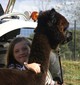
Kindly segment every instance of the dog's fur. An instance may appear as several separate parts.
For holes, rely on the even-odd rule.
[[[46,75],[48,69],[49,63],[49,56],[50,52],[52,49],[56,49],[59,44],[60,44],[67,39],[66,34],[66,30],[69,25],[69,24],[65,17],[61,15],[61,14],[57,12],[53,9],[49,10],[46,10],[48,11],[42,12],[40,13],[38,19],[38,24],[35,30],[35,33],[34,38],[32,44],[30,56],[29,63],[36,62],[41,64],[41,73],[37,74],[35,72],[28,70],[23,71],[6,69],[0,69],[0,85],[45,85],[45,81]],[[71,36],[70,34],[69,38]]]

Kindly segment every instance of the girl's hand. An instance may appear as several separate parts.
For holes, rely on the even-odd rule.
[[[35,71],[33,72],[36,72],[36,74],[41,72],[40,64],[36,63],[27,64],[25,61],[24,64],[28,69]]]

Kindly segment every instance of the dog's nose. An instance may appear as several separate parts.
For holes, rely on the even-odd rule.
[[[61,42],[61,45],[63,45],[71,41],[72,39],[72,32],[67,31],[65,35],[65,39]]]
[[[67,37],[67,42],[71,41],[72,39],[72,32],[69,32],[68,30]]]

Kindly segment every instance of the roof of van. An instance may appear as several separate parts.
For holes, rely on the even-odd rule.
[[[0,24],[0,37],[7,33],[16,29],[22,28],[25,27],[32,28],[36,28],[37,24],[37,22],[29,21],[22,20],[18,19],[11,19],[5,22]]]

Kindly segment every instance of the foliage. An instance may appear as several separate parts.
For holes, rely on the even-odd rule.
[[[79,35],[80,31],[80,30],[76,30],[75,33],[75,38],[74,35],[74,30],[71,30],[73,35],[73,37],[72,41],[69,42],[64,45],[63,45],[59,48],[61,48],[61,51],[60,52],[63,58],[70,59],[76,60],[80,59],[80,33]],[[75,39],[75,44],[74,41],[74,37]],[[74,57],[74,53],[75,51],[75,55]],[[75,58],[76,59],[74,59],[74,58]]]

